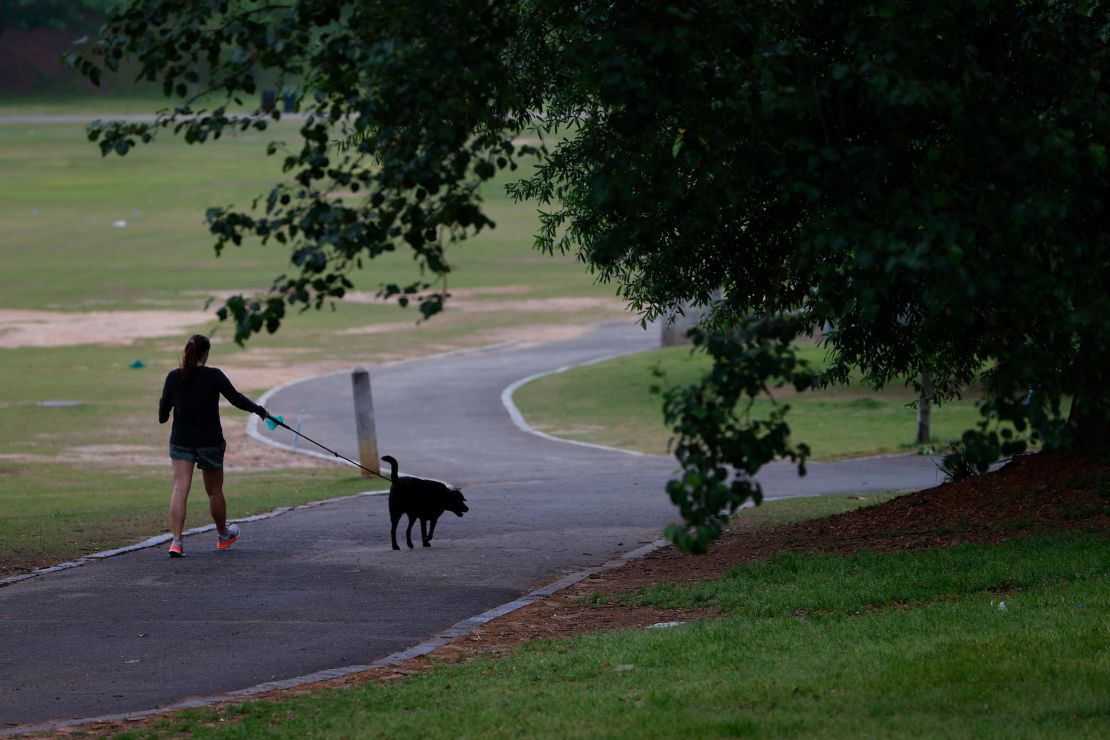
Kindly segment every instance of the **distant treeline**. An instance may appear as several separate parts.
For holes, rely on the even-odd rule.
[[[31,30],[43,28],[67,28],[84,26],[105,17],[113,8],[120,4],[123,0],[3,0],[0,4],[0,34],[9,29]]]

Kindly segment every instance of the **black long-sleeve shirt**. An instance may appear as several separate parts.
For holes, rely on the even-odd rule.
[[[262,415],[265,410],[237,391],[226,376],[218,369],[198,365],[187,380],[182,378],[181,369],[175,369],[167,375],[159,406],[159,423],[165,423],[173,410],[173,421],[170,444],[189,447],[219,447],[225,445],[219,413],[219,396],[223,395],[231,404],[240,409]]]

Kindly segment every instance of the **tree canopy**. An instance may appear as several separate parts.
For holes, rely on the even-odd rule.
[[[1108,191],[1107,8],[1104,2],[851,2],[844,0],[673,2],[566,2],[562,0],[288,0],[284,2],[135,0],[112,14],[93,49],[70,61],[90,79],[130,58],[175,101],[154,123],[110,122],[89,127],[104,152],[121,154],[169,129],[198,144],[229,129],[264,128],[277,110],[232,117],[223,106],[197,111],[197,100],[254,96],[260,75],[297,83],[304,119],[296,147],[270,146],[288,175],[250,211],[214,208],[207,214],[218,250],[252,237],[285,244],[295,270],[260,298],[233,296],[219,311],[236,325],[236,339],[279,327],[287,306],[321,305],[350,289],[349,272],[385,250],[411,249],[422,272],[412,283],[382,288],[430,316],[444,307],[436,283],[450,271],[450,246],[492,224],[482,210],[479,186],[523,157],[535,157],[536,168],[509,191],[541,208],[538,249],[575,254],[649,321],[690,300],[714,308],[695,341],[713,357],[713,369],[698,385],[667,390],[665,416],[674,429],[681,474],[667,486],[685,521],[669,535],[687,550],[704,550],[734,509],[760,493],[751,475],[776,456],[804,462],[810,450],[790,436],[784,404],[765,419],[750,418],[751,400],[785,382],[799,389],[845,381],[854,367],[875,387],[929,374],[931,401],[944,403],[972,381],[984,384],[983,422],[965,434],[958,454],[974,470],[1026,446],[1106,445],[1110,415],[1110,258],[1102,213]],[[794,355],[793,340],[819,329],[832,365],[818,375]],[[358,194],[354,200],[328,197],[338,188]],[[520,143],[536,132],[545,144]]]

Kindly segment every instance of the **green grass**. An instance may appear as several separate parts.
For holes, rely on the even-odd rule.
[[[707,737],[732,736],[909,737],[1104,737],[1110,726],[1110,656],[1105,635],[1110,614],[1109,550],[1102,536],[1056,534],[991,547],[968,546],[945,551],[848,558],[799,555],[736,568],[715,587],[729,616],[672,629],[629,631],[526,645],[507,656],[444,666],[398,681],[332,690],[280,701],[253,701],[218,713],[212,710],[192,711],[122,737],[165,736],[189,733],[197,737],[403,737]],[[704,605],[688,598],[681,605]]]
[[[800,521],[831,516],[884,502],[903,494],[895,492],[873,493],[809,496],[767,500],[760,505],[743,508],[733,517],[731,526],[743,529],[762,529]]]
[[[847,558],[837,556],[783,553],[761,562],[732,567],[721,580],[685,586],[666,584],[622,598],[625,603],[674,609],[708,607],[752,619],[801,614],[849,616],[863,611],[894,606],[925,606],[938,601],[958,599],[982,592],[1020,592],[1053,583],[1089,580],[1110,573],[1110,549],[1104,539],[1084,536],[1066,537],[1055,535],[1004,542],[993,548],[965,545],[922,552],[879,554],[865,550]]]
[[[671,434],[662,421],[662,397],[651,392],[651,387],[660,383],[651,373],[657,366],[665,371],[667,382],[676,385],[692,383],[710,366],[707,357],[691,355],[688,348],[667,348],[618,358],[541,378],[520,388],[513,398],[530,425],[555,436],[666,455]],[[777,401],[791,406],[786,417],[795,439],[808,443],[817,459],[917,450],[913,442],[916,431],[916,410],[907,405],[915,399],[912,389],[899,386],[876,391],[854,384],[842,387],[799,394],[789,390],[778,391]],[[933,408],[932,437],[942,443],[956,438],[980,418],[972,400],[966,399]],[[819,366],[823,361],[823,349],[807,345],[801,353]],[[753,415],[765,414],[772,402],[759,398],[753,408]]]
[[[0,166],[6,175],[0,185],[0,213],[6,228],[0,255],[5,267],[0,279],[4,307],[67,310],[97,308],[199,307],[212,291],[266,289],[273,277],[287,270],[289,250],[277,244],[231,248],[217,259],[204,220],[205,207],[232,204],[243,207],[281,178],[280,158],[264,156],[265,144],[272,139],[294,140],[297,124],[283,123],[264,133],[240,134],[195,147],[169,137],[124,156],[101,157],[96,146],[86,141],[81,124],[0,125]],[[451,289],[517,285],[535,288],[535,296],[567,295],[590,296],[612,295],[611,288],[596,285],[571,258],[552,258],[530,248],[537,221],[534,209],[512,203],[503,193],[504,180],[498,180],[485,189],[488,212],[499,227],[483,233],[454,251],[456,268],[451,277]],[[376,291],[381,283],[408,281],[416,275],[410,254],[401,252],[374,259],[364,271],[353,276],[359,290]],[[363,306],[351,320],[366,324],[368,312],[403,321],[401,311]],[[119,219],[128,222],[125,228],[112,227]],[[415,322],[414,311],[403,313]]]

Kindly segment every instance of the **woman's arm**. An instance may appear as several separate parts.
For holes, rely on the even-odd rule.
[[[264,419],[268,416],[266,409],[256,404],[248,398],[236,390],[227,377],[221,371],[216,370],[219,375],[219,391],[232,405],[242,410],[255,413]]]
[[[159,408],[158,412],[159,422],[164,424],[168,421],[173,405],[173,398],[170,389],[170,375],[167,376],[159,403]]]

